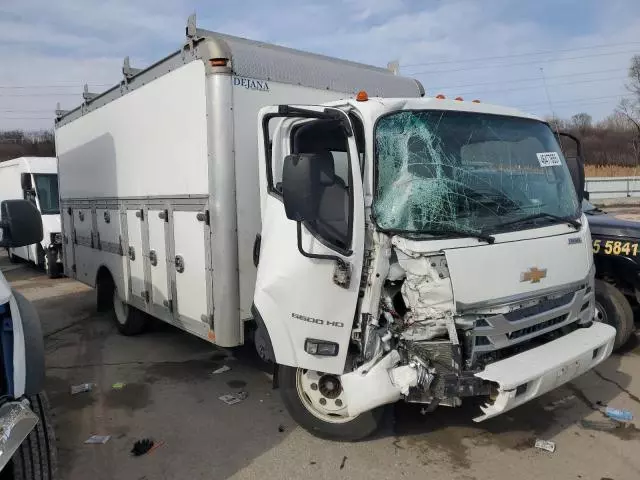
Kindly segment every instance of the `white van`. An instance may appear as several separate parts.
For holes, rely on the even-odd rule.
[[[46,270],[50,277],[59,276],[62,272],[60,215],[59,206],[57,162],[56,157],[21,157],[0,163],[0,200],[25,199],[31,200],[36,206],[42,217],[44,236],[40,243],[9,249],[10,258],[14,263],[20,259],[32,262]]]

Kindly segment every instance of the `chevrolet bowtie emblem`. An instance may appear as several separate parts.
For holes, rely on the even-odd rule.
[[[521,273],[521,282],[539,283],[541,279],[546,277],[547,269],[538,269],[537,267],[533,267],[527,271]]]

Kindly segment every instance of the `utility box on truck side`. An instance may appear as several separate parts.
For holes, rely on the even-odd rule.
[[[143,71],[133,70],[126,61],[122,83],[97,96],[87,93],[85,104],[57,118],[55,134],[60,173],[65,268],[69,275],[91,286],[107,285],[101,298],[108,302],[111,296],[122,302],[121,318],[124,324],[132,314],[129,305],[225,347],[243,343],[243,321],[250,318],[256,275],[254,252],[258,247],[261,225],[257,159],[258,111],[263,106],[276,103],[321,103],[351,96],[363,89],[380,96],[419,97],[424,93],[420,83],[383,69],[200,30],[190,23],[188,41],[183,48]]]
[[[32,262],[44,268],[50,276],[55,277],[62,273],[61,242],[61,233],[58,191],[57,161],[56,157],[20,157],[0,163],[0,200],[26,199],[31,201],[39,211],[42,217],[44,235],[42,241],[35,244],[9,249],[10,258],[14,261],[20,259]]]

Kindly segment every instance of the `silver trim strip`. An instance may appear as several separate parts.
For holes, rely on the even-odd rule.
[[[533,293],[519,294],[479,302],[467,303],[456,301],[456,313],[459,315],[464,314],[473,313],[477,310],[501,306],[507,306],[512,304],[535,300],[543,296],[551,294],[556,294],[560,295],[581,289],[580,288],[589,284],[591,275],[589,274],[584,279],[565,285],[560,289],[556,286],[539,290]]]

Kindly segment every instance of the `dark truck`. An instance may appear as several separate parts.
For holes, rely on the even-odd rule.
[[[615,326],[617,332],[613,349],[618,349],[626,343],[635,330],[634,317],[632,306],[640,303],[640,222],[621,219],[598,208],[585,199],[582,204],[583,211],[587,216],[592,236],[594,259],[596,269],[595,292],[595,320]]]
[[[595,277],[595,321],[606,323],[616,328],[614,351],[623,346],[635,331],[634,316],[632,305],[637,305],[640,301],[640,223],[618,218],[596,207],[589,202],[589,192],[583,192],[582,209],[587,218],[590,227],[596,272]],[[579,138],[567,132],[557,132],[566,158],[574,158],[583,165],[584,159],[583,148]],[[584,185],[584,178],[580,184]]]

